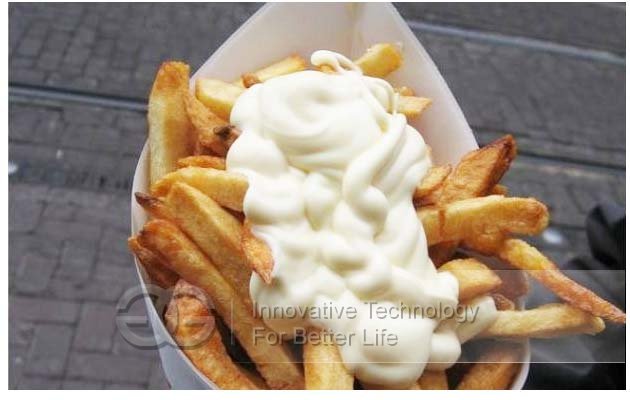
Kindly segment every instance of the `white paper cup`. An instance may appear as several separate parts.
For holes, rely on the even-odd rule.
[[[404,61],[403,67],[387,78],[395,86],[404,84],[423,96],[431,98],[434,102],[418,121],[410,121],[432,149],[433,158],[436,164],[455,163],[467,152],[478,148],[475,138],[460,108],[443,78],[428,54],[393,6],[388,3],[278,3],[265,5],[238,29],[201,67],[191,78],[191,90],[197,78],[210,77],[232,81],[239,73],[255,70],[294,52],[308,57],[315,50],[324,49],[336,51],[353,58],[358,56],[370,45],[381,42],[394,42],[402,45]],[[177,346],[160,346],[159,353],[165,373],[173,389],[216,389],[215,385],[202,375]],[[138,161],[131,192],[148,192],[148,146],[145,145]],[[149,318],[158,343],[174,342],[152,303],[145,296]],[[134,236],[146,221],[146,213],[131,196],[131,230]],[[526,341],[521,370],[512,385],[511,389],[521,389],[524,385],[529,369],[530,354],[529,343]],[[136,267],[141,284],[146,293],[146,276],[136,260]]]

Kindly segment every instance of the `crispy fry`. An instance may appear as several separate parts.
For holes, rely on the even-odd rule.
[[[446,271],[452,274],[459,282],[459,301],[463,302],[492,291],[501,285],[501,280],[493,271],[476,259],[470,258],[468,259],[456,259],[446,263],[439,268],[440,272]]]
[[[178,160],[177,164],[178,168],[195,167],[207,168],[211,168],[219,170],[225,170],[226,166],[225,162],[225,158],[215,156],[205,155],[197,155],[183,158]]]
[[[495,194],[507,196],[509,191],[508,192],[508,188],[504,185],[500,184],[496,184],[496,185],[492,187],[488,194]]]
[[[255,236],[251,231],[251,227],[248,221],[246,220],[243,226],[241,241],[243,251],[248,261],[250,268],[258,274],[262,278],[265,283],[270,284],[272,279],[272,273],[274,262],[272,256],[271,251],[265,242]]]
[[[319,332],[309,331],[309,340],[304,344],[303,351],[305,382],[305,388],[308,390],[353,390],[354,376],[345,368],[338,349],[329,334]]]
[[[507,135],[479,149],[466,154],[446,179],[440,189],[423,198],[420,204],[425,205],[432,204],[443,205],[455,201],[487,195],[502,177],[509,167],[516,154],[516,143],[511,135]],[[431,249],[431,258],[438,267],[451,257],[458,244],[457,242],[438,244]]]
[[[492,293],[491,296],[493,299],[495,303],[495,307],[500,311],[511,310],[515,310],[515,306],[514,302],[505,296],[499,293]]]
[[[432,100],[428,98],[423,97],[407,96],[400,96],[398,102],[397,112],[403,114],[408,118],[413,118],[417,117],[424,111],[432,104]]]
[[[159,256],[140,244],[136,237],[130,237],[128,240],[128,247],[135,255],[144,268],[149,278],[151,283],[155,284],[165,289],[173,287],[177,282],[179,278],[176,274],[167,267],[164,261]]]
[[[417,383],[420,390],[448,390],[448,383],[446,373],[445,371],[429,371],[425,370],[419,379]]]
[[[546,206],[533,198],[505,198],[501,196],[493,195],[485,197],[463,200],[451,203],[443,207],[426,207],[419,210],[418,215],[422,222],[429,245],[446,241],[459,241],[482,233],[499,232],[529,235],[540,233],[548,224],[548,214]]]
[[[171,210],[166,206],[162,200],[158,198],[151,195],[139,192],[135,192],[134,196],[139,205],[144,209],[151,218],[161,219],[174,220],[174,216]]]
[[[442,166],[434,166],[429,169],[426,174],[416,188],[413,196],[414,202],[421,201],[422,198],[437,190],[449,174],[451,170],[451,165],[444,165]]]
[[[415,92],[410,88],[406,86],[402,86],[400,87],[394,88],[395,92],[401,95],[402,96],[414,96],[415,94]]]
[[[490,232],[488,233],[484,233],[467,238],[463,242],[463,246],[484,255],[493,256],[503,244],[506,236],[501,232]],[[432,253],[434,256],[435,250]]]
[[[217,129],[226,126],[227,122],[223,119],[219,117],[209,109],[192,94],[188,94],[185,98],[186,111],[196,134],[198,147],[202,149],[206,148],[220,156],[225,156],[229,148],[238,135],[226,137],[217,134]]]
[[[519,361],[520,355],[520,350],[507,344],[498,343],[478,359],[476,363],[466,373],[457,387],[458,390],[500,390],[507,389],[512,382],[520,367]]]
[[[211,260],[215,266],[238,293],[243,302],[251,308],[251,301],[249,293],[249,285],[251,274],[241,247],[241,240],[242,226],[238,220],[209,197],[196,189],[183,183],[175,183],[166,198],[165,203],[171,209],[177,224]]]
[[[155,182],[168,173],[176,169],[176,163],[179,158],[192,154],[195,141],[190,121],[185,110],[184,99],[188,92],[189,65],[179,62],[172,61],[163,63],[158,71],[149,97],[148,108],[149,141],[150,159],[150,182]]]
[[[499,311],[497,320],[476,338],[490,337],[495,338],[551,338],[561,336],[577,334],[588,334],[592,335],[601,332],[605,326],[602,319],[585,312],[568,304],[551,303],[529,310]]]
[[[365,75],[382,78],[399,68],[402,64],[403,60],[401,51],[396,45],[389,43],[380,43],[372,46],[359,58],[353,62],[362,70]]]
[[[178,281],[164,317],[168,329],[181,348],[198,370],[219,387],[226,390],[247,389],[264,389],[260,387],[238,368],[227,353],[221,339],[220,333],[216,330],[214,318],[209,309],[207,297],[203,291],[189,284],[183,280]]]
[[[245,83],[245,77],[250,76],[250,84],[254,78],[258,82],[263,82],[274,77],[288,74],[301,71],[306,69],[307,62],[301,56],[294,54],[290,56],[252,73],[245,74],[239,79],[233,82],[234,85],[247,88],[251,86]]]
[[[242,94],[245,89],[241,87],[220,80],[203,78],[196,81],[196,89],[195,93],[197,98],[216,115],[224,120],[229,121],[231,110],[237,98]]]
[[[240,175],[210,168],[188,167],[179,169],[167,175],[151,187],[151,191],[154,196],[165,196],[175,182],[183,182],[199,190],[213,199],[223,206],[236,211],[242,211],[242,205],[245,193],[248,187],[247,179]]]
[[[265,338],[272,333],[261,320],[253,316],[251,311],[208,258],[173,223],[163,220],[154,220],[147,223],[139,234],[140,243],[164,258],[170,268],[188,282],[204,290],[211,298],[218,313],[234,333],[253,361],[268,385],[275,389],[301,389],[304,385],[303,376],[287,349],[282,345],[270,343]],[[256,331],[262,335],[260,339],[255,337]]]
[[[554,263],[548,259],[534,247],[519,239],[510,239],[505,241],[498,253],[498,257],[518,269],[522,269],[566,302],[584,311],[616,323],[625,323],[626,319],[625,313],[607,301],[601,298],[591,291],[575,282],[561,272]]]

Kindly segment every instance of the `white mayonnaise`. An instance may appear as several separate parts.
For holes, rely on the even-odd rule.
[[[334,332],[345,365],[361,382],[404,387],[416,381],[425,369],[444,369],[452,365],[460,355],[460,335],[469,339],[493,321],[496,308],[485,307],[483,323],[462,323],[444,317],[458,305],[458,283],[451,274],[437,272],[428,255],[425,234],[412,203],[412,192],[432,163],[422,136],[406,122],[405,115],[386,112],[396,108],[397,97],[390,84],[383,80],[364,76],[350,60],[332,51],[316,51],[311,58],[313,65],[333,65],[338,74],[304,71],[274,78],[252,87],[239,97],[232,111],[230,122],[242,131],[227,154],[227,170],[247,175],[249,186],[244,202],[244,213],[253,226],[253,233],[270,245],[274,259],[273,282],[268,286],[256,274],[252,275],[250,291],[258,311],[273,330],[292,337],[301,328],[312,326]]]

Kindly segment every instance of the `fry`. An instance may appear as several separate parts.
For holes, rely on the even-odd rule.
[[[265,242],[256,237],[251,231],[251,228],[248,221],[246,220],[243,227],[241,245],[246,258],[247,258],[250,268],[258,274],[262,278],[265,283],[270,284],[272,279],[272,272],[274,264],[271,251]]]
[[[245,89],[241,87],[220,80],[201,78],[196,81],[195,95],[198,99],[215,114],[224,120],[229,121],[231,110],[237,98],[242,94]]]
[[[302,57],[296,54],[292,55],[268,66],[251,73],[242,75],[250,75],[256,78],[259,82],[263,82],[274,77],[288,74],[305,70],[307,63]],[[244,84],[242,76],[241,78],[233,82],[234,85],[242,87],[250,87]]]
[[[508,310],[498,312],[498,317],[493,324],[476,338],[482,338],[486,337],[515,339],[520,338],[551,338],[561,336],[577,334],[588,334],[592,335],[601,332],[605,327],[603,319],[589,314],[568,304],[550,303],[533,309],[512,311]]]
[[[225,156],[229,148],[238,135],[222,136],[217,133],[221,128],[227,125],[226,121],[215,114],[202,103],[192,94],[188,94],[185,98],[186,111],[196,133],[198,144],[201,148],[206,148],[220,156]]]
[[[539,233],[548,225],[548,214],[546,206],[533,198],[506,198],[495,195],[452,202],[443,207],[426,207],[419,210],[418,215],[422,222],[429,245],[447,241],[459,241],[479,234],[491,232],[499,232],[530,235]]]
[[[353,375],[348,372],[344,365],[337,347],[334,343],[330,335],[322,332],[310,331],[308,334],[309,340],[304,344],[303,351],[305,383],[306,390],[353,390],[354,379]]]
[[[445,371],[429,371],[425,370],[421,376],[418,381],[418,385],[420,390],[448,390],[448,383],[446,373]]]
[[[152,195],[160,197],[166,195],[175,182],[180,182],[185,183],[199,190],[210,197],[223,206],[236,211],[242,211],[242,204],[248,185],[246,178],[240,175],[219,170],[207,168],[193,167],[188,167],[179,169],[167,175],[151,187]]]
[[[273,344],[264,339],[272,333],[260,319],[254,317],[251,311],[208,258],[171,222],[163,220],[154,220],[147,223],[139,234],[140,243],[164,258],[170,268],[188,282],[202,289],[210,296],[219,315],[230,328],[256,365],[258,370],[271,388],[278,389],[301,389],[304,385],[302,374],[286,348],[282,345]],[[263,334],[263,339],[255,340],[255,331]]]
[[[463,302],[492,291],[501,285],[501,280],[493,271],[483,264],[475,259],[470,258],[468,259],[456,259],[442,265],[438,270],[440,272],[446,271],[452,274],[459,282],[459,301]]]
[[[414,202],[419,201],[424,197],[437,190],[444,181],[451,171],[451,165],[444,165],[442,166],[435,166],[431,167],[416,188],[413,196]]]
[[[520,355],[520,351],[512,346],[497,343],[496,345],[483,355],[477,361],[466,373],[457,387],[458,390],[503,390],[509,387],[520,367],[519,361]]]
[[[173,287],[178,281],[179,277],[167,267],[164,261],[159,256],[140,244],[136,237],[130,237],[128,240],[128,247],[135,255],[144,268],[149,278],[151,283],[155,284],[165,289]]]
[[[414,96],[415,94],[415,92],[410,88],[406,86],[399,86],[401,87],[394,88],[395,92],[401,95],[402,96]]]
[[[488,194],[497,194],[507,196],[509,191],[508,192],[508,188],[505,185],[497,184],[496,185],[492,187]]]
[[[509,167],[516,154],[516,143],[511,135],[507,135],[479,149],[465,155],[446,179],[440,189],[423,198],[421,204],[425,205],[432,204],[443,205],[455,201],[487,195],[502,177]],[[438,267],[451,257],[458,243],[452,242],[438,245],[431,249],[431,258]]]
[[[185,109],[184,99],[188,92],[189,65],[179,62],[172,61],[163,63],[158,71],[149,97],[148,108],[149,146],[150,154],[150,183],[155,182],[168,173],[176,169],[176,163],[179,158],[192,154],[194,143],[192,128]]]
[[[171,210],[165,205],[163,201],[153,196],[140,192],[136,192],[134,196],[139,205],[144,209],[151,218],[171,220],[174,220],[174,216]]]
[[[496,309],[500,311],[511,310],[515,310],[515,306],[514,302],[505,296],[499,293],[494,293],[490,295],[493,299],[495,304]]]
[[[505,241],[497,255],[501,259],[514,267],[525,271],[534,278],[566,302],[584,311],[616,323],[625,323],[626,319],[625,313],[618,308],[572,280],[561,272],[555,264],[548,259],[534,247],[519,239],[510,239]]]
[[[397,112],[398,112],[404,115],[408,118],[413,118],[417,117],[424,111],[432,104],[432,100],[428,98],[423,97],[407,96],[400,96],[398,101]]]
[[[165,202],[174,215],[176,223],[182,230],[211,260],[215,266],[236,291],[244,303],[251,308],[251,301],[249,293],[249,285],[251,274],[241,247],[241,236],[242,228],[239,221],[210,198],[191,186],[181,183],[175,183],[165,200]]]
[[[177,163],[178,168],[195,167],[207,168],[211,168],[219,170],[225,170],[226,166],[224,158],[215,156],[205,155],[198,155],[194,156],[191,156],[179,159]]]
[[[214,317],[210,313],[206,296],[201,290],[189,284],[183,280],[178,281],[164,317],[168,329],[181,348],[198,370],[219,387],[226,390],[261,389],[265,387],[260,387],[238,368],[227,353],[221,339],[221,335],[215,327]]]
[[[363,71],[365,75],[382,78],[399,68],[402,64],[403,60],[401,51],[396,45],[389,43],[380,43],[372,46],[359,58],[353,62]]]

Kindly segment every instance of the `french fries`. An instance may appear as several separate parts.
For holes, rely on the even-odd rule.
[[[355,377],[345,368],[340,352],[330,335],[312,328],[302,349],[304,374],[285,343],[270,340],[275,334],[256,314],[248,291],[252,272],[257,273],[267,285],[272,283],[274,262],[270,246],[256,235],[243,212],[243,202],[249,185],[246,177],[226,170],[226,155],[241,133],[230,124],[231,109],[245,90],[272,78],[304,70],[308,63],[298,55],[292,55],[255,71],[244,72],[232,83],[206,78],[197,79],[193,94],[189,90],[189,66],[179,62],[165,62],[159,69],[149,99],[150,194],[136,193],[135,198],[151,218],[137,236],[129,238],[128,245],[153,283],[164,288],[176,287],[164,319],[173,337],[197,369],[222,389],[353,389]],[[568,278],[538,250],[512,235],[538,235],[550,221],[547,207],[536,199],[507,197],[508,189],[499,183],[516,155],[516,143],[509,134],[464,156],[457,165],[432,166],[417,186],[412,199],[427,239],[430,255],[439,272],[450,273],[458,282],[460,304],[473,304],[476,298],[491,306],[490,297],[498,311],[496,320],[474,339],[485,339],[493,343],[464,374],[456,389],[508,389],[520,367],[521,349],[506,340],[600,333],[605,327],[603,319],[625,324],[625,312]],[[380,43],[371,47],[354,62],[368,76],[383,78],[399,68],[403,61],[401,49],[391,43]],[[528,275],[533,277],[565,302],[519,311],[514,303],[529,291]],[[244,369],[232,361],[214,324],[223,320],[255,364],[260,376]],[[432,101],[406,86],[398,86],[397,111],[410,119],[420,116]],[[409,389],[449,389],[446,371],[427,371]],[[488,257],[495,257],[514,268],[507,270],[497,269]],[[326,73],[336,73],[333,68],[325,64],[318,69]],[[459,247],[468,258],[452,258]],[[386,388],[381,385],[363,384],[363,388]],[[207,306],[210,298],[214,311]]]
[[[538,234],[545,229],[548,223],[548,212],[546,206],[533,198],[506,198],[502,196],[494,195],[480,198],[475,198],[453,202],[443,207],[426,207],[419,210],[418,215],[423,224],[429,245],[447,241],[458,241],[488,232],[497,232],[528,235]]]
[[[332,340],[329,334],[316,331],[310,331],[308,338],[303,348],[305,383],[305,388],[311,390],[353,390],[354,377],[348,372],[343,363],[337,347]]]
[[[513,310],[499,311],[497,320],[487,329],[477,337],[506,338],[512,339],[523,338],[549,338],[577,334],[588,334],[592,335],[601,332],[605,326],[601,318],[592,315],[570,305],[550,303],[531,310]]]
[[[232,84],[245,88],[252,86],[250,85],[246,85],[244,81],[246,76],[249,76],[248,80],[254,78],[259,82],[264,82],[274,77],[288,74],[306,69],[307,63],[301,56],[295,54],[290,56],[252,73],[245,74],[239,79]]]
[[[175,287],[172,299],[169,304],[164,317],[168,329],[188,357],[199,370],[214,383],[222,388],[230,390],[255,389],[264,389],[239,368],[230,358],[222,342],[220,333],[215,328],[214,318],[209,309],[208,301],[204,292],[181,279]]]
[[[139,240],[141,244],[163,257],[171,269],[188,282],[203,289],[211,298],[217,312],[234,333],[251,358],[256,364],[258,370],[270,388],[281,389],[301,389],[304,385],[302,373],[295,363],[294,359],[283,345],[273,344],[264,339],[256,340],[254,332],[263,332],[263,339],[270,330],[263,322],[252,315],[251,308],[247,306],[208,258],[171,222],[164,220],[154,220],[148,222],[139,234]]]
[[[211,111],[192,94],[188,94],[185,98],[186,111],[196,133],[197,140],[195,152],[200,153],[207,149],[217,155],[224,157],[232,143],[235,141],[238,135],[235,130],[226,129],[227,122],[219,117]]]
[[[468,371],[457,386],[457,390],[498,390],[507,389],[513,380],[520,367],[519,362],[520,354],[520,350],[511,345],[498,343],[483,355],[477,361]]]
[[[171,187],[177,182],[185,183],[197,189],[210,197],[221,205],[235,211],[242,211],[242,207],[243,201],[248,185],[246,178],[242,176],[224,171],[209,168],[191,167],[186,167],[173,172],[167,175],[157,182],[151,187],[151,193],[155,196],[165,196],[169,192]]]
[[[501,285],[501,279],[490,269],[480,262],[475,259],[455,259],[443,265],[437,270],[441,272],[446,271],[452,274],[459,281],[459,301],[464,302],[471,299],[492,291]]]
[[[372,46],[359,58],[354,62],[362,71],[366,75],[374,77],[383,78],[400,67],[403,61],[402,54],[399,48],[393,44],[389,43],[380,43]]]
[[[207,168],[211,168],[221,170],[225,170],[226,166],[225,159],[220,157],[207,155],[196,155],[182,158],[177,161],[178,168],[195,167]]]
[[[449,390],[448,383],[446,373],[443,371],[429,371],[425,370],[419,379],[417,383],[418,389],[423,390]]]
[[[498,253],[498,257],[516,268],[524,270],[535,279],[548,288],[566,302],[584,311],[616,323],[625,323],[626,319],[625,313],[610,303],[601,298],[591,291],[576,283],[565,275],[548,259],[534,247],[519,239],[507,239]]]
[[[157,285],[165,289],[173,287],[179,279],[179,277],[167,267],[164,261],[159,256],[140,244],[136,237],[132,237],[128,239],[128,246],[138,259],[144,268],[152,283]]]
[[[152,184],[168,173],[176,169],[177,159],[191,154],[194,144],[194,139],[190,122],[185,109],[185,98],[188,92],[189,66],[180,62],[170,61],[162,64],[158,71],[149,97],[148,114],[150,161],[150,180]]]

